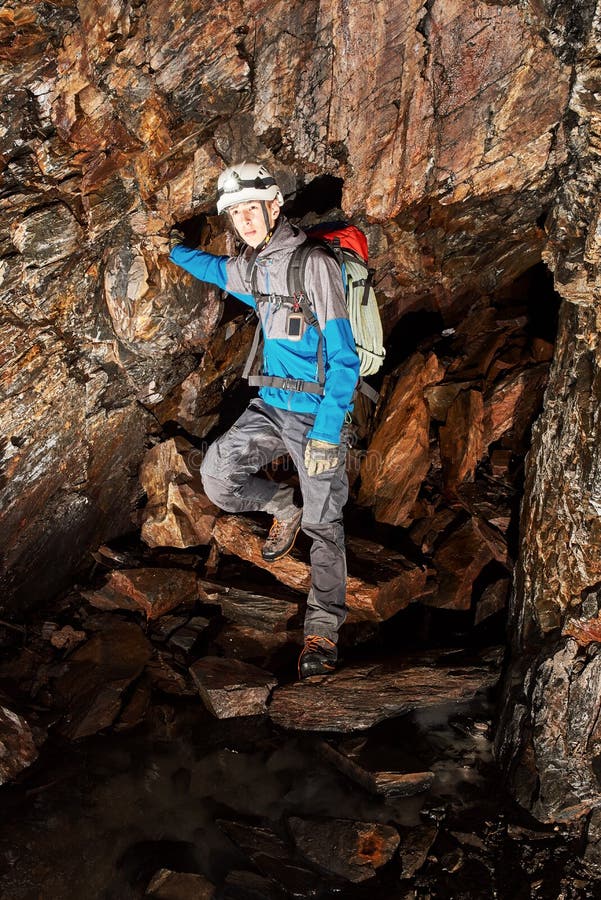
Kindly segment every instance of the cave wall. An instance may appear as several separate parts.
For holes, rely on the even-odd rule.
[[[509,772],[511,784],[520,802],[545,822],[578,818],[601,804],[600,760],[601,660],[598,649],[601,638],[601,347],[600,342],[601,308],[599,158],[601,119],[599,110],[601,31],[601,12],[598,6],[584,29],[571,36],[571,49],[575,54],[575,74],[569,103],[569,165],[548,221],[549,241],[543,253],[563,300],[556,349],[543,412],[535,427],[526,478],[521,527],[521,552],[516,571],[512,615],[513,656],[506,685],[503,716],[497,743],[498,755]]]
[[[244,157],[260,157],[274,170],[287,197],[324,173],[343,179],[343,210],[366,226],[378,275],[377,289],[387,334],[406,312],[429,308],[451,323],[476,297],[507,285],[540,259],[546,239],[543,223],[569,161],[567,109],[574,66],[570,28],[580,35],[588,15],[586,3],[578,14],[561,3],[434,0],[427,2],[230,2],[73,2],[21,4],[15,0],[0,4],[2,115],[1,154],[0,297],[1,570],[2,604],[17,610],[40,602],[70,579],[91,545],[125,530],[140,493],[136,472],[155,422],[151,409],[197,365],[216,328],[221,306],[216,293],[176,271],[167,261],[166,235],[171,224],[214,212],[214,181],[225,164]],[[213,218],[214,248],[228,247],[222,226]]]

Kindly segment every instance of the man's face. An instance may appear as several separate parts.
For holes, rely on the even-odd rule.
[[[237,232],[244,242],[254,249],[260,245],[267,235],[267,229],[260,201],[246,201],[231,207],[228,210],[233,224]],[[274,200],[265,202],[271,229],[280,212],[280,207],[278,201]]]

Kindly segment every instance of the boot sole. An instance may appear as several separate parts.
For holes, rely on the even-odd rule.
[[[276,555],[265,555],[262,551],[262,557],[265,561],[270,562],[276,561],[284,557],[290,553],[294,546],[298,534],[301,529],[300,523],[288,547],[280,553]]]

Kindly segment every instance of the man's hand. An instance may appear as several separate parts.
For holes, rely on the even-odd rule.
[[[304,458],[305,465],[309,476],[314,476],[333,469],[338,465],[339,457],[339,445],[326,442],[314,439],[310,439],[307,444],[305,451]]]
[[[169,232],[168,240],[169,244],[169,250],[172,251],[175,247],[180,245],[185,242],[185,237],[182,231],[176,227],[172,227]]]

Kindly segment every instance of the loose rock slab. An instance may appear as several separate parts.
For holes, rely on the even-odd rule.
[[[193,665],[190,670],[204,702],[211,713],[219,719],[246,716],[263,715],[266,711],[266,703],[271,692],[278,680],[271,674],[255,666],[233,659],[224,659],[216,657],[205,657]]]
[[[147,889],[146,896],[159,900],[213,900],[216,892],[215,886],[203,876],[198,874],[173,872],[167,869],[161,869],[154,876]]]
[[[353,882],[361,882],[373,877],[378,869],[392,858],[399,844],[399,833],[392,826],[338,819],[321,820],[292,817],[287,821],[297,847],[311,862],[332,873]]]
[[[26,720],[6,706],[0,706],[0,785],[12,780],[24,769],[33,763],[37,757],[38,753],[32,732]]]
[[[348,539],[347,544],[349,552],[349,569],[354,561],[365,578],[349,575],[347,581],[347,603],[349,611],[348,622],[367,621],[384,621],[424,594],[427,575],[426,571],[416,566],[412,566],[399,554],[367,541]],[[268,564],[263,558],[261,552],[266,533],[253,521],[244,517],[230,515],[217,520],[213,535],[222,550],[236,555],[268,571],[283,583],[299,591],[308,592],[311,584],[310,565],[292,555]]]
[[[396,663],[348,667],[331,676],[317,676],[279,688],[274,692],[268,713],[276,724],[289,729],[340,732],[367,729],[381,721],[405,714],[416,708],[422,709],[443,703],[458,702],[472,698],[477,692],[493,686],[498,678],[498,662],[494,659],[475,666],[454,665],[451,659],[439,653],[415,663],[407,662],[404,666]]]
[[[198,591],[195,572],[172,568],[140,568],[117,570],[111,572],[105,585],[97,590],[82,592],[93,606],[103,609],[119,609],[142,610],[149,620],[159,617],[181,605],[192,605],[198,597]]]

